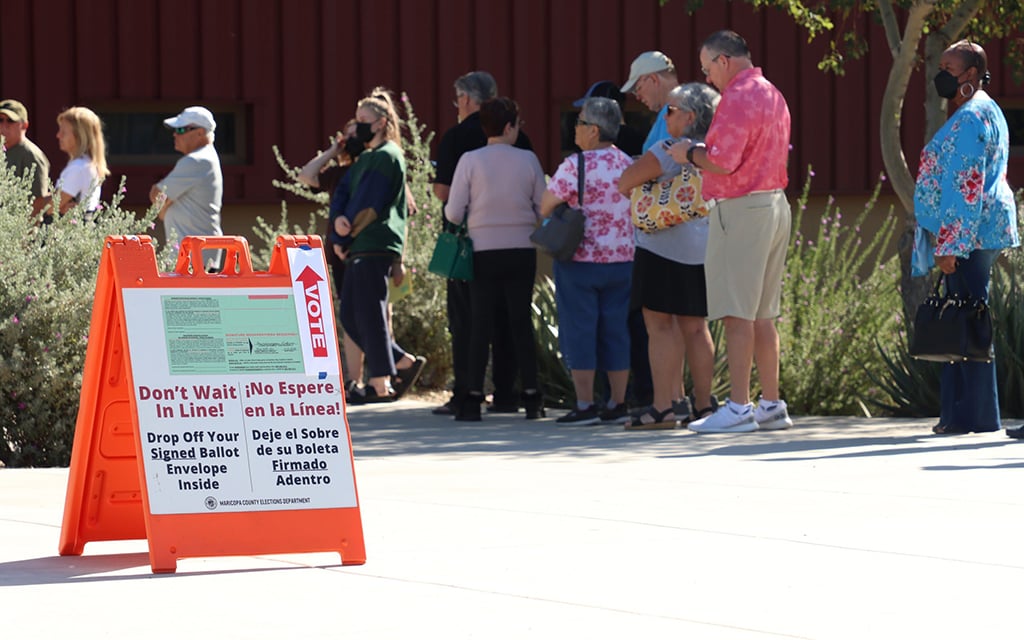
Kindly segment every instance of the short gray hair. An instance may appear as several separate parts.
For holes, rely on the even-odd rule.
[[[454,87],[457,93],[461,93],[467,95],[473,101],[480,104],[497,96],[497,85],[493,76],[489,73],[485,71],[475,71],[466,74],[458,78],[454,83]]]
[[[710,35],[702,44],[702,48],[707,50],[709,54],[713,57],[721,54],[731,58],[751,58],[751,54],[748,46],[745,40],[737,32],[730,30],[721,30]]]
[[[584,102],[581,109],[581,115],[586,114],[586,119],[589,123],[597,126],[599,130],[599,141],[616,142],[622,118],[622,114],[618,103],[613,99],[598,97],[591,97]]]
[[[721,97],[715,89],[705,83],[693,82],[675,88],[669,93],[668,102],[672,105],[695,115],[695,121],[683,135],[698,140],[704,140]]]

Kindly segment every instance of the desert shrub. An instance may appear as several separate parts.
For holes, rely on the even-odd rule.
[[[899,266],[895,258],[885,259],[883,253],[896,225],[896,218],[890,214],[879,232],[866,242],[862,237],[860,227],[876,204],[881,185],[881,180],[853,224],[842,224],[842,214],[831,197],[820,215],[821,223],[815,238],[804,238],[800,231],[800,223],[806,212],[810,180],[814,172],[810,170],[794,214],[792,238],[785,268],[780,319],[777,323],[781,346],[781,390],[792,411],[799,414],[832,415],[868,414],[871,403],[887,397],[885,391],[871,376],[884,370],[884,363],[878,355],[878,344],[890,349],[898,341],[901,324],[901,304],[897,286]]]
[[[45,466],[66,465],[69,461],[78,406],[97,270],[105,238],[111,235],[142,234],[153,228],[156,212],[151,209],[139,220],[133,212],[120,208],[125,187],[123,179],[118,194],[92,221],[83,221],[83,211],[77,207],[56,219],[52,225],[37,226],[32,218],[32,199],[29,182],[17,176],[0,153],[0,391],[0,460],[11,466]],[[169,264],[175,254],[163,252],[160,264]]]

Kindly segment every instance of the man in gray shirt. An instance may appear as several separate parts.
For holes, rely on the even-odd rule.
[[[23,176],[32,171],[33,218],[37,217],[50,198],[49,170],[50,164],[45,154],[25,135],[29,125],[27,108],[20,102],[12,99],[5,99],[0,102],[0,134],[4,139],[7,164],[16,168],[16,175]]]
[[[151,188],[149,200],[160,207],[159,217],[163,222],[168,243],[179,243],[185,236],[204,236],[223,235],[220,223],[223,191],[223,181],[220,160],[213,144],[216,124],[211,111],[199,105],[187,108],[175,117],[167,119],[163,123],[173,132],[175,149],[184,155],[166,177]],[[203,259],[207,270],[219,271],[222,251],[203,250]]]

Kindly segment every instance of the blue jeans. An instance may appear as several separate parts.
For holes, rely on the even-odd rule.
[[[939,423],[955,430],[974,431],[993,431],[1001,429],[995,360],[987,363],[981,362],[948,363],[943,365],[940,387],[941,407]],[[975,250],[965,259],[958,260],[956,272],[946,278],[948,289],[951,293],[988,300],[992,267],[1001,250]]]
[[[588,370],[619,371],[628,370],[630,365],[630,338],[628,324],[632,275],[632,263],[599,263],[554,261],[556,303],[559,317],[559,343],[565,364],[571,370]]]

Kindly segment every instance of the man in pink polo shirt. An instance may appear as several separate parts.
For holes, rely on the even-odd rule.
[[[790,114],[784,97],[753,63],[745,40],[736,33],[725,29],[708,36],[700,51],[701,72],[723,95],[703,145],[684,138],[671,149],[676,161],[689,161],[702,170],[703,195],[710,208],[710,226],[705,267],[709,319],[724,319],[731,390],[730,399],[709,417],[688,424],[695,432],[741,432],[784,429],[793,425],[779,391],[779,341],[774,319],[779,315],[782,279],[791,226],[791,209],[783,191],[788,182],[787,163],[790,135]],[[762,394],[756,409],[750,398],[751,369],[756,359]]]

